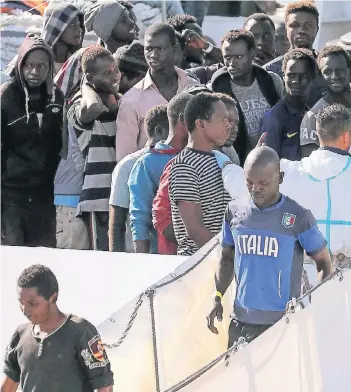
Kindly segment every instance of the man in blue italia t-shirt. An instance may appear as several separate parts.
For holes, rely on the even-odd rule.
[[[221,322],[223,310],[221,299],[235,276],[237,286],[234,304],[234,314],[229,330],[229,339],[228,348],[243,335],[249,342],[258,336],[281,318],[285,312],[286,304],[293,298],[299,298],[301,291],[301,282],[303,270],[303,258],[304,250],[316,263],[320,281],[332,273],[332,265],[325,239],[319,231],[312,213],[288,197],[278,191],[284,175],[280,171],[279,158],[275,151],[268,147],[260,147],[255,149],[248,155],[244,168],[246,180],[251,199],[247,204],[234,199],[227,207],[222,228],[222,252],[219,269],[215,277],[216,290],[212,312],[207,317],[209,329],[214,333],[219,333],[214,324],[215,316]]]

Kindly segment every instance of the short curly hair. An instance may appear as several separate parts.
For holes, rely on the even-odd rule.
[[[224,42],[232,43],[241,40],[245,41],[249,50],[257,48],[256,47],[256,45],[254,35],[249,31],[247,31],[242,29],[240,30],[231,30],[223,37],[221,42],[221,46],[223,46]]]
[[[249,21],[253,20],[258,21],[268,21],[272,27],[275,32],[276,28],[275,25],[273,21],[267,14],[261,13],[254,13],[247,17],[244,22],[243,27],[245,30]]]
[[[172,98],[169,102],[167,106],[167,111],[168,121],[171,126],[171,127],[175,127],[178,121],[180,115],[184,115],[184,111],[187,104],[190,100],[192,96],[191,94],[185,92],[181,92]]]
[[[319,24],[319,12],[317,8],[313,3],[313,2],[309,1],[301,0],[303,1],[299,1],[288,3],[285,10],[285,23],[287,20],[289,15],[292,14],[299,12],[307,12],[314,15],[316,17],[317,25]]]
[[[310,72],[312,76],[312,77],[316,77],[316,61],[314,57],[312,52],[310,50],[302,48],[297,48],[289,50],[285,55],[284,54],[282,65],[282,70],[285,75],[287,64],[289,60],[306,60]]]
[[[348,52],[341,47],[336,45],[329,45],[331,46],[324,47],[319,54],[317,58],[317,64],[319,69],[320,67],[320,63],[322,59],[322,58],[327,57],[333,55],[339,55],[344,57],[346,61],[348,67],[351,68],[351,58]]]
[[[167,19],[167,23],[172,26],[175,30],[181,33],[182,31],[186,29],[186,24],[191,23],[197,23],[197,19],[193,16],[188,14],[184,14],[182,15],[175,15]]]
[[[316,117],[317,123],[317,133],[319,137],[322,141],[334,141],[338,139],[343,133],[348,132],[351,134],[351,110],[340,104],[334,104],[321,109],[318,113]]]
[[[170,25],[166,23],[162,22],[158,23],[155,23],[151,25],[147,28],[145,32],[144,37],[149,36],[153,37],[162,34],[168,35],[172,46],[176,46],[176,40],[175,29]]]
[[[88,47],[86,51],[83,53],[82,58],[81,64],[83,72],[86,73],[97,71],[95,67],[97,59],[107,57],[111,57],[113,60],[113,57],[110,51],[103,47],[99,45],[93,45],[95,46]]]
[[[203,120],[209,120],[215,112],[214,105],[217,102],[222,101],[219,97],[211,93],[202,92],[196,95],[191,98],[186,106],[184,113],[184,120],[189,133],[191,133],[195,130],[196,126],[196,120],[200,119]]]
[[[23,270],[18,279],[17,284],[19,288],[36,288],[38,295],[42,297],[47,300],[54,294],[59,292],[58,282],[56,277],[54,273],[47,267],[39,264],[35,264]]]
[[[237,102],[237,101],[228,95],[223,93],[214,93],[212,94],[216,96],[227,106],[235,106],[236,108]]]
[[[169,130],[169,126],[167,114],[167,105],[161,104],[162,105],[157,105],[150,109],[147,113],[144,120],[145,129],[149,138],[151,138],[155,135],[155,131],[157,126],[161,126],[164,129]]]

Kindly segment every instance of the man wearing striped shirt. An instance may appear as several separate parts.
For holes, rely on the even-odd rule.
[[[169,193],[171,204],[173,226],[178,245],[177,254],[189,256],[193,254],[221,230],[221,223],[225,209],[230,199],[229,194],[225,191],[221,177],[221,172],[212,150],[224,145],[229,135],[228,113],[225,105],[218,96],[207,93],[200,93],[189,100],[184,112],[184,120],[189,133],[189,139],[188,146],[175,158],[171,169],[169,185]]]
[[[116,163],[115,152],[115,139],[116,131],[115,122],[117,114],[117,104],[120,75],[112,54],[107,50],[99,46],[92,46],[87,49],[82,58],[83,80],[80,90],[73,99],[67,115],[69,124],[74,128],[78,141],[79,146],[85,159],[85,169],[82,189],[76,215],[88,214],[91,219],[93,250],[108,250],[108,212],[111,187],[112,173]]]

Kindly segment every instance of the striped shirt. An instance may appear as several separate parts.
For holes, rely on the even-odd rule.
[[[173,226],[178,245],[177,254],[189,256],[195,253],[199,248],[195,243],[187,234],[185,226],[178,210],[177,203],[183,201],[197,203],[201,204],[204,226],[215,235],[220,232],[224,214],[227,205],[231,199],[229,195],[224,188],[220,169],[213,153],[209,152],[205,152],[189,148],[185,148],[174,160],[171,170],[169,184],[169,192],[171,204]]]
[[[111,189],[112,173],[116,164],[115,146],[116,124],[115,126],[116,114],[111,113],[106,106],[103,111],[93,123],[85,124],[80,123],[78,117],[81,101],[81,94],[79,93],[74,99],[74,101],[67,114],[69,124],[73,126],[77,137],[79,146],[85,159],[85,164],[83,185],[77,210],[77,216],[84,212],[108,211],[109,207],[109,200]]]

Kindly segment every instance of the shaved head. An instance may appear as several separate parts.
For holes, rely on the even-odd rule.
[[[264,146],[262,147],[257,147],[250,152],[244,164],[244,171],[249,191],[253,200],[257,207],[262,208],[267,208],[275,204],[280,200],[281,196],[279,192],[279,186],[283,180],[283,175],[280,171],[280,160],[278,154],[271,148]]]
[[[258,147],[252,150],[247,157],[244,166],[245,169],[255,169],[256,167],[263,168],[267,166],[267,165],[271,165],[276,168],[279,173],[280,167],[280,160],[278,155],[275,150],[271,148],[266,146],[261,146],[263,147]]]

